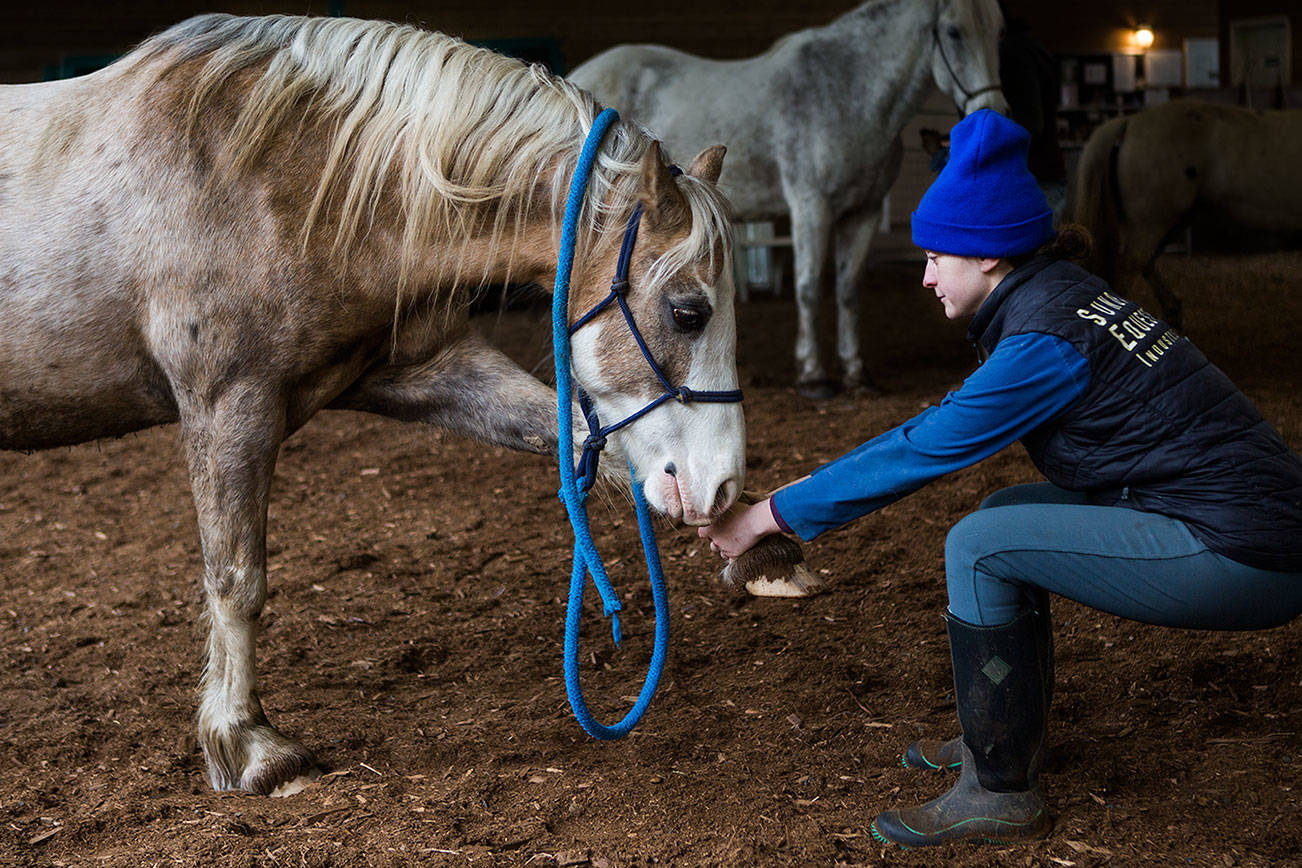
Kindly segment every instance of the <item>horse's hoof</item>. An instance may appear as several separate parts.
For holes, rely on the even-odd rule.
[[[238,790],[259,795],[288,796],[300,791],[320,774],[314,757],[305,747],[282,735],[269,723],[235,728],[227,733],[213,733],[205,740],[204,749],[211,784],[217,791]]]
[[[843,384],[844,393],[851,396],[869,398],[881,397],[884,393],[883,389],[870,377],[866,375],[851,379],[847,378]]]
[[[280,735],[274,728],[264,727],[276,735],[275,741],[268,740],[253,751],[241,777],[240,789],[256,794],[287,796],[299,791],[308,783],[320,775],[320,771],[312,754],[301,745]],[[294,787],[297,781],[302,781],[301,785]]]
[[[283,798],[292,796],[304,790],[320,776],[320,771],[314,768],[311,773],[302,775],[284,783],[272,790],[269,795],[274,798]]]
[[[731,587],[744,587],[747,592],[755,596],[796,597],[810,596],[822,588],[826,582],[803,567],[804,554],[799,544],[785,536],[774,534],[765,537],[739,557],[728,562],[723,571],[723,581]]]
[[[830,399],[836,395],[837,390],[833,381],[826,379],[803,381],[797,383],[797,392],[803,397],[810,400],[821,401]]]
[[[774,575],[762,574],[745,583],[745,590],[753,596],[794,598],[812,596],[825,588],[826,582],[819,576],[811,572],[804,565],[795,565],[788,570]]]

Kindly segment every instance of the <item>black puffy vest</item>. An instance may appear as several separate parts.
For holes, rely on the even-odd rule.
[[[973,319],[968,335],[988,354],[1002,338],[1029,332],[1047,333],[1068,340],[1089,362],[1091,377],[1086,391],[1072,407],[1024,437],[1022,441],[1038,469],[1053,483],[1065,489],[1090,492],[1090,501],[1103,505],[1123,505],[1180,519],[1213,551],[1250,566],[1277,571],[1302,571],[1302,462],[1246,396],[1186,338],[1129,300],[1113,295],[1104,281],[1070,263],[1038,257],[1013,271],[996,288]]]

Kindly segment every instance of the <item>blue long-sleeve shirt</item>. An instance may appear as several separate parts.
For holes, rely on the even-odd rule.
[[[806,541],[893,502],[948,473],[973,464],[992,455],[1069,408],[1084,392],[1091,376],[1087,359],[1066,340],[1049,334],[1035,332],[1013,335],[1000,342],[985,362],[939,404],[815,470],[809,477],[774,494],[772,507],[779,522]]]

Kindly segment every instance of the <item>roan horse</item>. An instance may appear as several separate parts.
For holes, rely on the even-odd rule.
[[[80,79],[0,89],[0,447],[25,450],[62,446],[178,421],[200,526],[209,635],[198,717],[199,738],[214,788],[288,794],[316,773],[313,755],[271,725],[260,703],[255,666],[259,614],[265,600],[268,491],[280,444],[320,409],[346,408],[435,424],[499,445],[542,453],[557,449],[555,393],[470,332],[466,308],[480,285],[554,281],[560,220],[579,149],[600,107],[570,82],[442,35],[376,21],[210,15],[162,32],[110,67]],[[639,200],[645,209],[626,296],[655,359],[674,381],[703,389],[736,389],[735,336],[728,209],[716,186],[723,148],[706,149],[683,177],[673,178],[656,143],[634,125],[619,123],[607,136],[590,182],[573,274],[571,311],[584,311],[608,290],[625,222]],[[636,471],[651,505],[675,519],[702,524],[732,504],[744,480],[744,428],[740,405],[668,403],[612,437]],[[574,375],[607,418],[622,418],[663,391],[618,315],[604,314],[573,340]]]
[[[726,141],[731,156],[719,183],[742,219],[764,219],[789,213],[791,219],[798,318],[795,353],[799,388],[814,397],[831,394],[816,341],[816,313],[829,252],[834,252],[837,313],[837,345],[844,385],[851,390],[873,387],[863,368],[859,339],[859,294],[870,241],[880,220],[883,199],[898,175],[902,152],[900,133],[924,102],[932,81],[952,98],[961,115],[986,106],[1007,113],[1008,105],[999,89],[998,42],[1002,19],[996,0],[869,0],[826,26],[790,33],[761,55],[738,61],[708,60],[657,45],[624,45],[605,51],[575,69],[569,77],[602,100],[628,110],[674,148],[704,141]]]
[[[1191,100],[1160,104],[1130,117],[1111,119],[1091,135],[1081,157],[1076,180],[1074,219],[1092,232],[1096,248],[1089,268],[1110,283],[1129,280],[1139,273],[1149,282],[1168,322],[1179,327],[1183,302],[1157,272],[1156,261],[1167,239],[1200,209],[1209,209],[1216,217],[1247,228],[1285,232],[1302,230],[1302,111],[1257,111]]]

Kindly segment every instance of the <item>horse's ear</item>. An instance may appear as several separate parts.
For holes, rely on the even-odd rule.
[[[703,151],[694,159],[688,171],[689,175],[705,180],[712,184],[717,184],[722,168],[723,159],[727,149],[722,145],[716,145]]]
[[[644,213],[651,223],[662,229],[670,229],[680,225],[690,225],[690,208],[668,168],[662,160],[659,142],[653,141],[641,160],[641,184],[640,199],[643,205]]]

